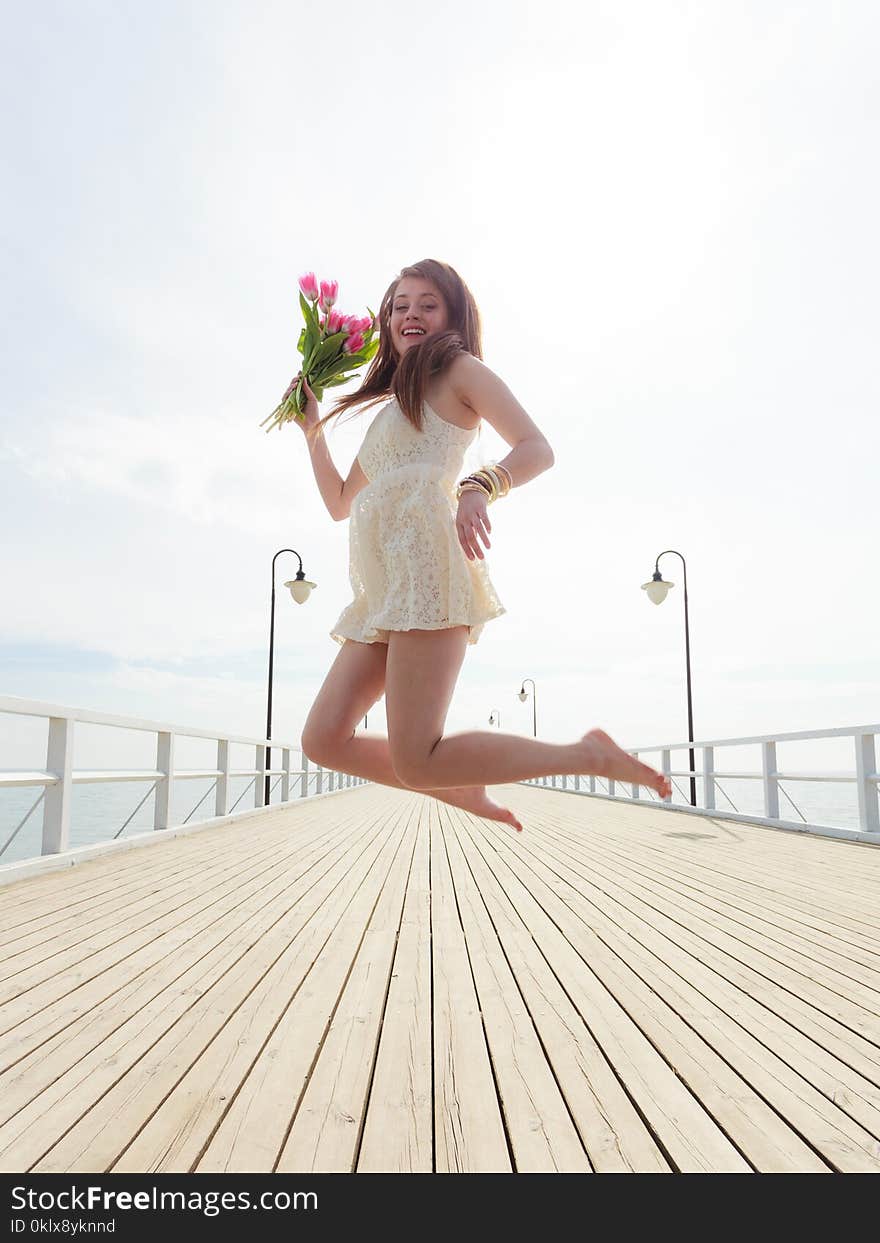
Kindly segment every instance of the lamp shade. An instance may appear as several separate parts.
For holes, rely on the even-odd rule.
[[[642,584],[642,589],[645,590],[650,600],[656,605],[661,604],[665,599],[669,589],[675,585],[673,583],[664,581],[658,575],[649,582]]]
[[[316,587],[315,583],[299,577],[296,579],[285,582],[284,586],[289,588],[293,598],[297,603],[302,604],[308,599],[312,589]]]
[[[528,693],[522,690],[518,694],[519,699],[524,702],[527,698]]]

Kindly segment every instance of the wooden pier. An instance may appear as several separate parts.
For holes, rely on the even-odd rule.
[[[413,792],[366,785],[18,882],[0,891],[0,1169],[17,1172],[604,1171],[880,1171],[880,851],[875,847],[521,785],[496,789],[526,824],[522,835]]]

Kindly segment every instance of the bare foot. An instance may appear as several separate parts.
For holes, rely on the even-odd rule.
[[[656,791],[662,799],[671,796],[672,788],[669,778],[625,752],[601,729],[592,729],[580,739],[584,752],[585,772],[619,781],[648,787]]]
[[[518,831],[522,831],[523,826],[513,811],[498,804],[488,797],[485,786],[463,786],[423,791],[428,794],[452,805],[467,810],[480,817],[509,824]]]

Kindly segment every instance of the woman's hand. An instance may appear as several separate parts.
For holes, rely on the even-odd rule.
[[[488,537],[491,527],[487,512],[488,504],[487,496],[482,490],[464,491],[459,500],[456,521],[456,526],[461,544],[469,560],[473,560],[475,556],[484,559],[484,555],[476,537],[481,537],[487,548],[491,547]]]
[[[307,381],[303,380],[303,390],[306,396],[306,404],[304,412],[294,420],[306,433],[319,422],[320,414],[317,400]],[[284,394],[282,401],[286,400],[293,392],[302,374],[300,371],[293,379]]]

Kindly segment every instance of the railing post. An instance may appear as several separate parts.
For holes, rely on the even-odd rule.
[[[706,745],[703,749],[703,777],[704,791],[703,806],[709,810],[714,810],[716,806],[715,796],[716,794],[714,772],[714,748]]]
[[[595,775],[590,775],[589,782],[589,788],[591,793],[596,793],[596,779]]]
[[[638,799],[640,787],[637,782],[633,782],[631,786],[632,799]],[[633,758],[638,760],[638,752],[632,752]]]
[[[779,819],[779,790],[776,775],[777,770],[776,755],[776,743],[771,741],[762,743],[763,784],[764,794],[764,806],[765,816],[770,819]]]
[[[316,770],[317,783],[316,784],[316,793],[319,794],[323,793],[323,777],[324,773],[323,766],[319,764]]]
[[[157,738],[157,757],[156,768],[162,773],[156,788],[154,810],[154,830],[161,830],[170,827],[171,821],[173,792],[174,748],[174,736],[172,732],[159,731]]]
[[[671,751],[668,749],[661,749],[661,772],[671,780]],[[672,792],[661,801],[668,803],[672,803]]]
[[[289,802],[290,794],[291,753],[290,748],[282,748],[282,766],[283,772],[281,790],[281,803]]]
[[[301,780],[300,797],[304,798],[308,796],[309,773],[309,759],[304,753],[300,752],[301,756],[301,765],[302,769]]]
[[[574,788],[577,793],[580,789],[580,774],[575,774],[575,784]]]
[[[612,778],[608,778],[608,790],[610,796],[616,796],[616,781]]]
[[[59,853],[68,849],[71,817],[72,785],[73,720],[51,717],[49,723],[46,770],[58,773],[58,781],[45,789],[41,851],[43,855]]]
[[[254,796],[254,808],[261,808],[264,804],[265,797],[266,759],[267,748],[261,744],[257,744],[255,748],[255,767],[257,771]]]
[[[855,736],[857,781],[859,812],[859,826],[862,831],[880,832],[880,809],[878,809],[878,786],[870,777],[877,772],[875,742],[873,734]]]
[[[219,739],[217,746],[217,761],[216,766],[219,771],[215,796],[215,815],[224,816],[228,814],[229,802],[229,782],[230,762],[229,755],[230,745],[228,739]]]

